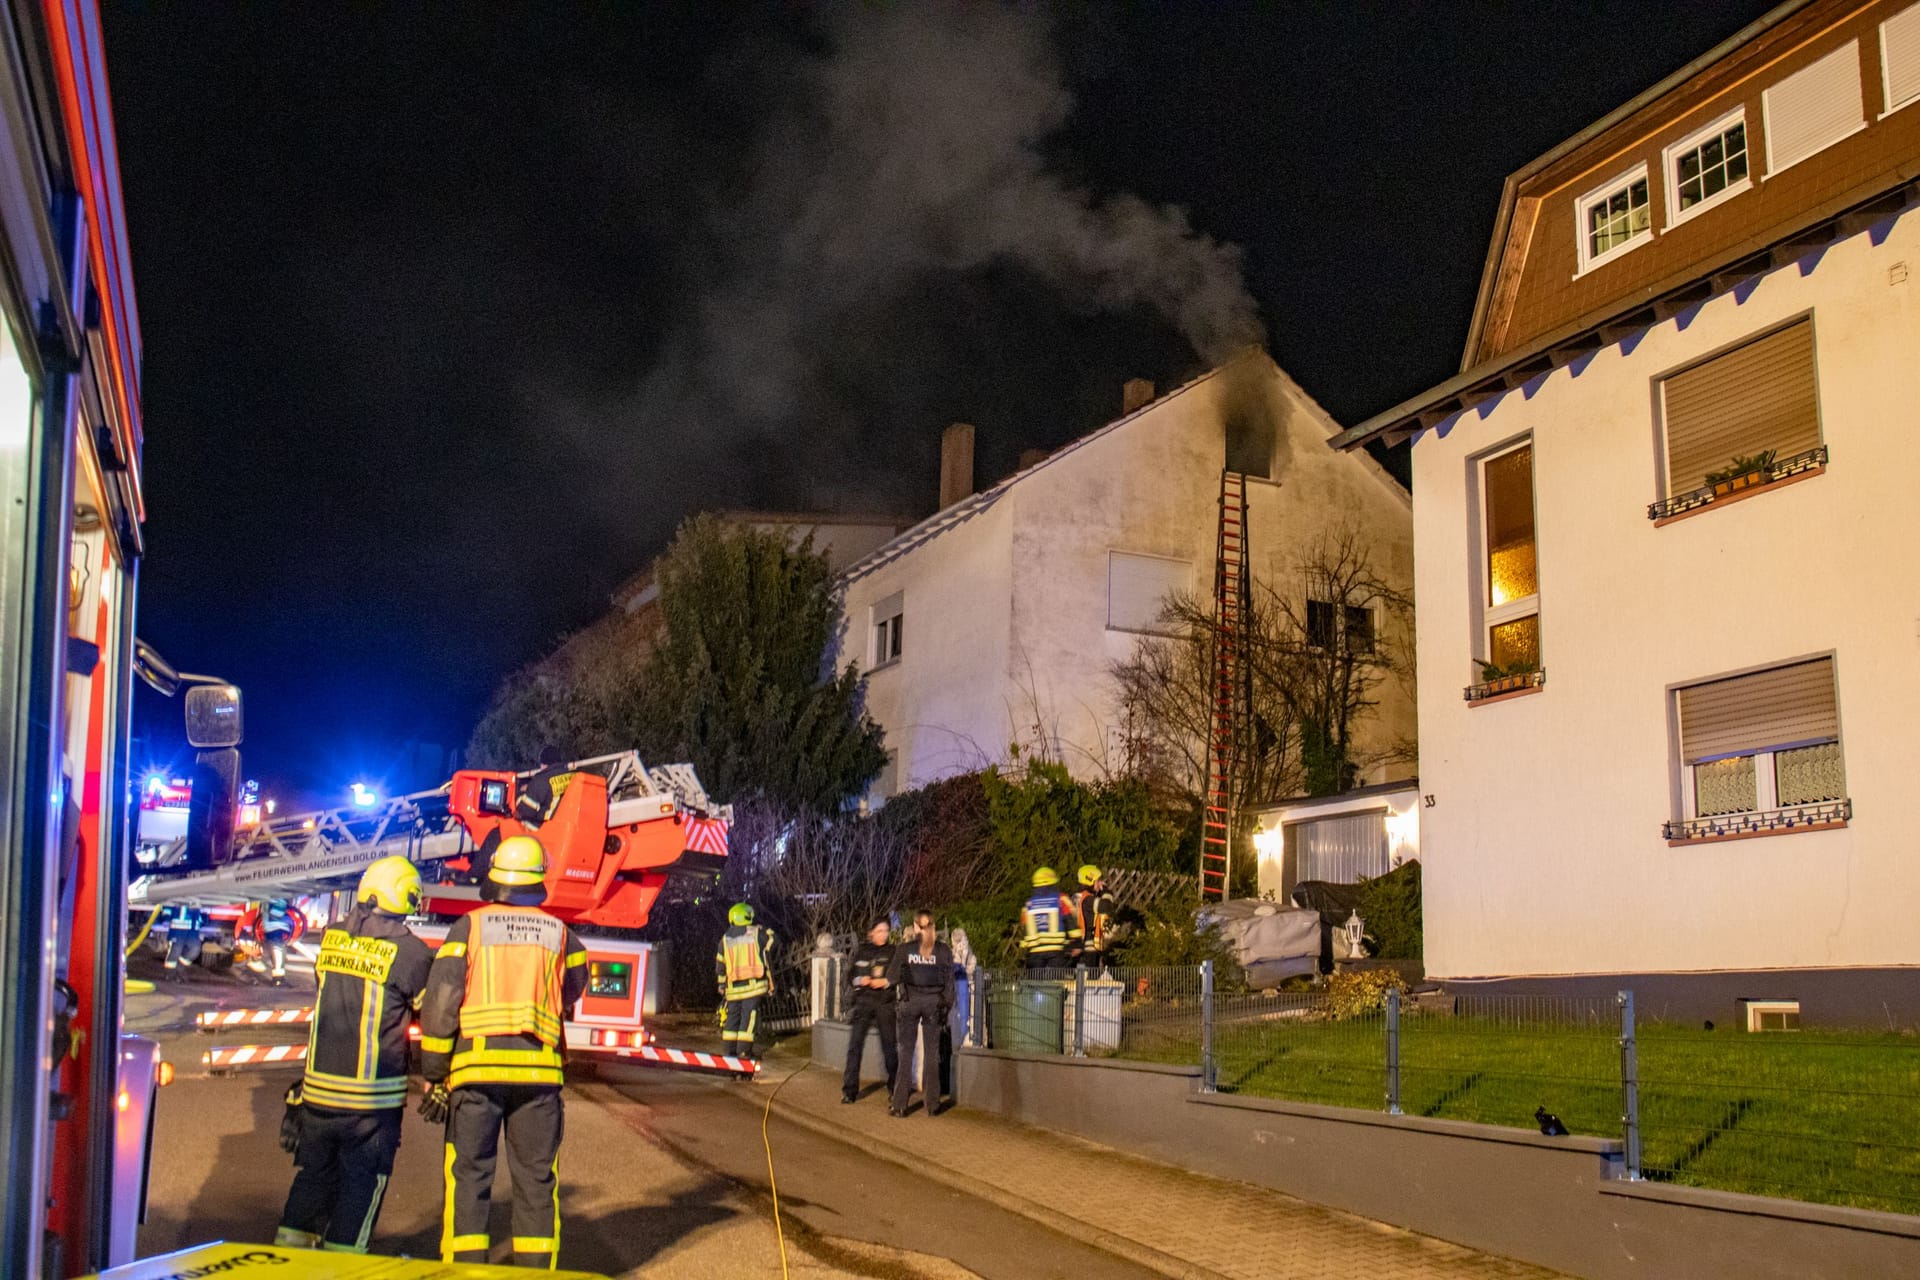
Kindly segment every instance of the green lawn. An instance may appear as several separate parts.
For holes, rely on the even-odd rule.
[[[1816,1031],[1756,1034],[1642,1024],[1638,1033],[1643,1172],[1651,1179],[1907,1213],[1920,1213],[1920,1038],[1888,1033]],[[1617,1029],[1599,1016],[1528,1028],[1505,1019],[1408,1013],[1401,1027],[1401,1108],[1407,1114],[1533,1128],[1535,1108],[1545,1105],[1575,1133],[1620,1137],[1622,1105]],[[1215,1030],[1216,1076],[1221,1090],[1368,1109],[1385,1109],[1385,1021],[1377,1017],[1337,1023],[1276,1001],[1224,999]],[[1119,1056],[1145,1060],[1198,1062],[1199,1015],[1193,1003],[1130,1004]]]

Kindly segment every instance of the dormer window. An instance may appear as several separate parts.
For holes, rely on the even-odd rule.
[[[1669,209],[1668,226],[1675,225],[1723,199],[1750,188],[1747,133],[1742,108],[1691,135],[1666,150]]]
[[[1644,164],[1589,194],[1580,203],[1581,219],[1580,267],[1584,271],[1607,261],[1648,236],[1651,231],[1648,171]]]

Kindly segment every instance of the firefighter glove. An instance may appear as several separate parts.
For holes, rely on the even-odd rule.
[[[284,1096],[285,1105],[279,1131],[279,1143],[284,1152],[291,1154],[296,1152],[303,1136],[304,1124],[303,1094],[301,1084],[296,1083],[287,1089]]]
[[[435,1125],[445,1125],[450,1109],[450,1092],[442,1081],[428,1084],[426,1093],[417,1110],[417,1114],[427,1123]]]

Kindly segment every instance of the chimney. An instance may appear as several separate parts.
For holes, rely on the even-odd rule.
[[[947,427],[942,435],[939,505],[944,510],[974,493],[974,461],[975,429],[972,424],[954,423]]]
[[[1155,398],[1155,385],[1151,380],[1140,378],[1126,380],[1123,386],[1123,414],[1130,414],[1150,403]]]

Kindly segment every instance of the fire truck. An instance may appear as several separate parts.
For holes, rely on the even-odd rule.
[[[219,920],[239,917],[241,903],[264,898],[319,900],[351,893],[364,869],[383,857],[403,856],[423,869],[424,902],[414,930],[433,946],[445,933],[445,921],[480,906],[485,858],[503,838],[534,834],[548,851],[545,909],[580,929],[588,952],[589,988],[567,1023],[568,1048],[668,1068],[748,1076],[758,1069],[752,1059],[658,1046],[644,1026],[651,945],[607,932],[644,927],[661,895],[676,881],[707,882],[717,876],[727,852],[730,810],[713,804],[686,763],[649,768],[631,750],[527,772],[463,770],[440,788],[365,808],[357,806],[267,818],[252,826],[202,835],[192,815],[185,831],[153,855],[152,870],[132,883],[127,900],[135,913],[191,902]],[[293,1066],[305,1057],[302,1045],[240,1044],[211,1047],[201,1061],[216,1073]],[[246,1009],[211,1010],[200,1020],[203,1031],[305,1026],[312,1010]],[[189,814],[219,813],[222,805],[188,803]]]
[[[99,16],[93,0],[0,0],[0,449],[0,864],[0,1167],[7,1169],[7,1193],[0,1207],[0,1275],[28,1280],[87,1272],[130,1257],[144,1177],[148,1127],[160,1066],[153,1044],[122,1036],[123,950],[129,823],[127,754],[138,567],[143,550],[141,350]]]

